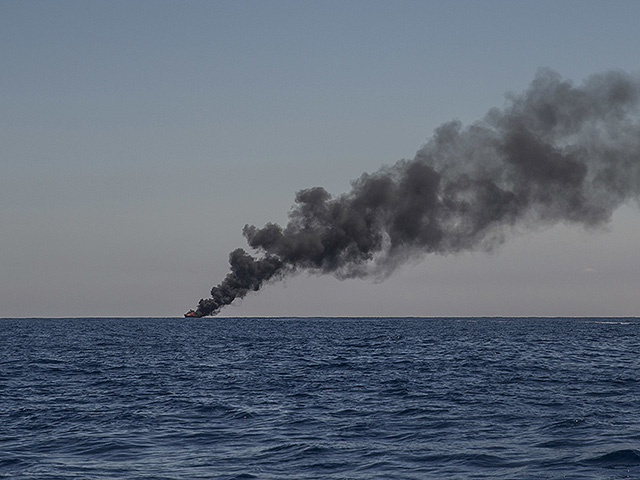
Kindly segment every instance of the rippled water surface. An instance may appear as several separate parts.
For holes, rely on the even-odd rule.
[[[0,319],[0,477],[15,479],[592,479],[640,478],[640,319],[368,319],[364,318],[262,319],[117,319]]]

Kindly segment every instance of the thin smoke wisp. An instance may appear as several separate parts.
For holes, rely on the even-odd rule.
[[[268,223],[262,229],[246,224],[243,233],[255,256],[239,248],[230,253],[230,271],[220,284],[212,288],[210,298],[200,300],[197,308],[185,315],[198,317],[217,314],[223,307],[270,282],[302,270],[345,278],[374,276],[382,279],[405,261],[431,253],[444,254],[472,250],[490,250],[500,245],[513,232],[530,226],[563,222],[592,228],[610,221],[614,209],[640,194],[640,123],[637,115],[640,96],[640,83],[637,77],[618,71],[593,75],[578,86],[550,70],[540,70],[527,90],[518,95],[508,95],[506,107],[491,109],[483,119],[464,128],[457,120],[442,124],[414,157],[363,175],[352,183],[352,191],[333,197],[322,186],[299,191],[286,226]]]

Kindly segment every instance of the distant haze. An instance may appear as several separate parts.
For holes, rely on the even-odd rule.
[[[640,70],[638,60],[640,1],[403,0],[274,0],[106,1],[1,1],[0,10],[0,317],[181,317],[235,270],[245,268],[250,274],[207,307],[211,313],[236,295],[222,316],[318,316],[639,315],[640,215],[632,194],[635,169],[620,178],[596,150],[628,136],[623,127],[634,127],[633,95],[607,104],[598,89],[614,83],[633,84]],[[534,112],[534,92],[556,92],[558,104],[578,111],[556,111],[558,124],[551,128],[553,110]],[[522,151],[536,151],[550,161],[535,169]],[[586,95],[596,103],[583,103],[570,95]],[[608,124],[622,128],[617,132],[603,132]],[[520,128],[511,123],[512,117],[523,117]]]

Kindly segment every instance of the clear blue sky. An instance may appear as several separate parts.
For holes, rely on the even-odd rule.
[[[0,316],[172,316],[188,310],[227,274],[228,251],[246,244],[240,230],[247,223],[285,222],[295,191],[320,184],[335,195],[349,189],[351,179],[403,158],[411,158],[439,124],[455,118],[467,124],[481,118],[491,107],[504,105],[505,93],[525,90],[539,67],[549,67],[578,82],[588,75],[615,68],[638,74],[640,1],[241,1],[5,1],[0,1],[0,239]],[[635,205],[620,209],[607,229],[590,232],[562,225],[516,236],[496,252],[426,257],[419,263],[407,265],[384,283],[300,275],[271,286],[224,311],[224,315],[638,315],[640,213]]]

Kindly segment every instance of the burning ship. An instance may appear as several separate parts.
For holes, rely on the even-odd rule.
[[[200,318],[204,315],[198,314],[195,310],[191,309],[183,315],[186,318]]]

